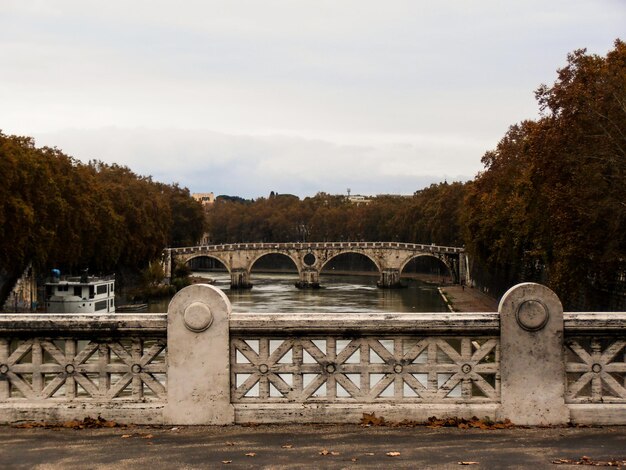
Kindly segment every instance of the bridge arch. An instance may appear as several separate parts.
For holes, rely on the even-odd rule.
[[[301,275],[302,269],[300,261],[295,257],[288,253],[282,251],[276,250],[269,250],[266,252],[264,252],[253,258],[251,262],[249,263],[247,268],[249,273],[251,273],[254,266],[261,258],[272,255],[278,255],[284,258],[285,257],[291,260],[299,276]]]
[[[436,255],[428,253],[420,253],[409,256],[400,266],[399,272],[401,276],[404,270],[411,261],[416,260],[420,258],[425,258],[434,259],[438,261],[448,270],[448,274],[452,279],[456,279],[456,275],[454,267],[450,263],[445,257],[436,256]]]
[[[224,260],[217,256],[214,256],[210,254],[202,253],[198,253],[200,254],[190,256],[184,259],[184,262],[187,266],[192,260],[202,258],[207,258],[215,260],[219,262],[225,269],[229,274],[231,271],[230,263]]]
[[[341,256],[349,254],[354,254],[359,255],[368,259],[372,262],[377,269],[380,274],[382,272],[382,268],[380,263],[373,257],[367,254],[360,251],[354,250],[346,250],[335,254],[331,256],[322,263],[319,269],[320,274],[328,264],[333,260]]]

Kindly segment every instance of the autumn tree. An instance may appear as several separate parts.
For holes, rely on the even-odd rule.
[[[569,308],[609,308],[606,293],[610,292],[617,278],[626,268],[626,178],[626,45],[618,39],[613,50],[603,57],[578,50],[569,55],[567,65],[558,71],[558,78],[552,86],[542,85],[535,93],[543,116],[536,122],[526,122],[512,127],[494,151],[487,152],[483,160],[485,171],[478,176],[472,185],[466,201],[466,237],[471,251],[492,273],[501,274],[508,284],[534,276],[537,269],[541,271],[541,279],[554,289]]]
[[[56,148],[36,148],[32,138],[5,135],[0,132],[0,177],[3,183],[0,187],[0,280],[5,279],[0,297],[6,296],[6,287],[30,262],[41,271],[55,266],[69,272],[87,267],[93,272],[109,272],[124,268],[140,269],[159,257],[166,246],[180,244],[195,244],[204,231],[204,216],[202,207],[191,198],[188,191],[177,186],[153,182],[150,177],[139,176],[126,167],[95,162],[84,164],[64,154]]]

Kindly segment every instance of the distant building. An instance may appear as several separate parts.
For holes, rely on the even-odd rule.
[[[211,193],[193,193],[192,196],[196,201],[200,202],[203,206],[207,206],[212,205],[215,201],[215,197],[213,192],[209,192]]]
[[[369,196],[357,195],[349,195],[347,198],[349,202],[350,202],[357,205],[362,204],[369,204],[372,200]]]

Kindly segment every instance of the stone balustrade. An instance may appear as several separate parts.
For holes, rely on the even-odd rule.
[[[0,422],[70,420],[99,415],[120,422],[143,424],[209,424],[297,422],[301,423],[358,422],[363,413],[375,413],[391,421],[425,421],[429,416],[504,419],[523,425],[564,424],[626,424],[626,313],[563,313],[558,296],[542,285],[526,283],[514,287],[503,296],[497,313],[252,314],[231,312],[230,302],[221,290],[208,285],[194,285],[180,291],[171,302],[167,314],[99,315],[20,314],[0,315]]]

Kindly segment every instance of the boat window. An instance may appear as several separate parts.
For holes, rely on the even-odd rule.
[[[67,284],[65,285],[60,285],[57,287],[57,291],[60,292],[67,292],[69,290],[69,286]]]
[[[97,288],[97,294],[106,294],[107,292],[107,285],[105,284],[101,285],[98,285]]]
[[[113,292],[114,292],[114,283],[111,283],[110,286],[110,291]]]
[[[99,301],[95,302],[95,311],[107,310],[107,300],[101,300],[103,301]]]
[[[80,286],[74,286],[74,296],[82,297],[82,287]]]
[[[95,286],[91,285],[89,287],[89,298],[94,298],[94,291],[95,293],[94,287]]]
[[[45,294],[46,298],[48,298],[52,295],[53,291],[53,287],[48,285],[45,288]]]

